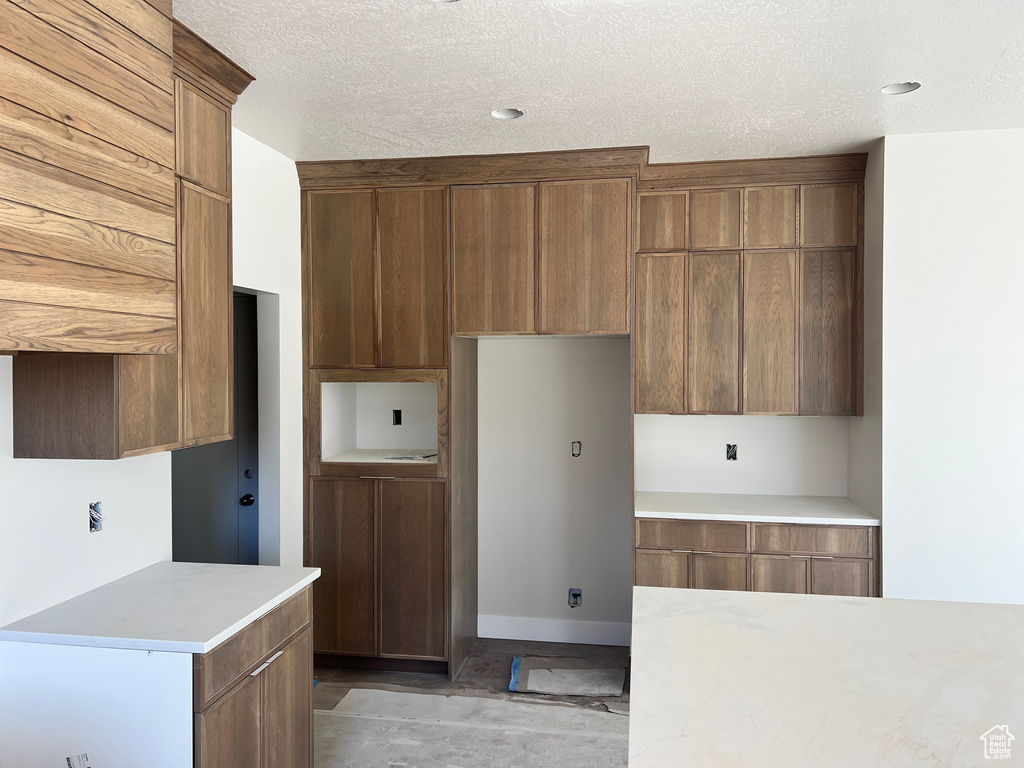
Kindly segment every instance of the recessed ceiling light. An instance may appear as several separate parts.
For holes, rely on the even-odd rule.
[[[524,114],[521,110],[513,108],[504,108],[500,109],[496,109],[491,112],[493,118],[504,120],[510,120],[519,118]]]
[[[898,95],[908,93],[919,89],[922,85],[918,82],[909,81],[890,84],[882,88],[881,89],[882,93],[889,95]]]

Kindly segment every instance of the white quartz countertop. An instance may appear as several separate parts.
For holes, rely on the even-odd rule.
[[[778,496],[731,494],[710,494],[640,491],[635,494],[635,516],[649,518],[715,520],[814,524],[827,525],[857,525],[880,526],[880,519],[844,497]]]
[[[692,766],[762,767],[767,766],[806,766],[838,768],[987,765],[985,744],[1001,742],[1002,727],[1019,737],[1013,752],[1024,751],[1024,651],[1024,606],[808,595],[635,587],[633,599],[629,768]]]
[[[323,459],[323,463],[394,463],[398,464],[407,463],[437,464],[437,448],[435,448],[357,449],[334,455]]]
[[[161,562],[0,628],[0,640],[66,645],[192,653],[205,653],[313,582],[320,574],[320,568],[310,568]]]

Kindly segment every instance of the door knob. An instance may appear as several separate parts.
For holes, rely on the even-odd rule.
[[[240,505],[245,507],[252,506],[255,502],[255,498],[253,494],[247,492],[239,501]]]

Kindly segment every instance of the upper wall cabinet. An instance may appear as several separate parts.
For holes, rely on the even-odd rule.
[[[637,263],[636,412],[643,413],[855,414],[860,406],[860,266],[862,155],[821,158],[650,166],[641,173],[639,253]]]
[[[306,193],[305,204],[305,292],[307,298],[308,360],[310,367],[376,367],[399,368],[444,367],[446,359],[446,268],[447,216],[446,191],[439,187]]]
[[[535,285],[537,184],[513,184],[504,185],[456,186],[451,191],[453,251],[453,332],[457,334],[527,334],[535,332]]]
[[[174,352],[177,342],[176,313],[167,298],[174,296],[175,274],[174,108],[171,51],[172,21],[142,0],[125,0],[101,11],[102,4],[68,0],[57,3],[0,1],[0,185],[3,195],[0,211],[0,350],[150,353]]]
[[[569,334],[629,334],[630,259],[632,236],[632,182],[627,179],[580,182],[553,182],[540,184],[539,318],[538,329],[540,333]]]
[[[221,103],[205,94],[196,86],[181,78],[175,79],[176,114],[176,172],[180,177],[217,194],[226,195],[230,194],[230,110]]]
[[[374,304],[375,283],[374,250],[374,192],[365,190],[356,192],[310,193],[306,199],[307,254],[309,274],[305,292],[309,309],[310,340],[309,363],[311,367],[373,367],[375,363],[376,322]]]
[[[230,107],[253,78],[175,21],[173,33],[176,155],[184,170],[177,180],[177,239],[178,280],[168,281],[161,297],[171,317],[178,317],[177,353],[157,355],[80,355],[70,354],[20,355],[14,358],[14,455],[21,458],[112,459],[230,439],[233,419],[232,378],[230,174]],[[145,4],[103,3],[103,9],[130,27],[164,17]]]
[[[378,236],[380,287],[380,366],[385,367],[441,367],[445,365],[447,343],[445,286],[447,226],[446,193],[443,188],[423,189],[383,189],[378,191]]]

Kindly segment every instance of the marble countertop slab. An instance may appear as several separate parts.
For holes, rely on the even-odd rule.
[[[0,628],[0,640],[66,645],[192,653],[207,653],[246,625],[259,618],[313,582],[320,574],[320,568],[310,568],[161,562]]]
[[[733,494],[706,494],[638,491],[635,496],[635,516],[650,518],[735,521],[746,522],[767,522],[830,525],[855,525],[878,526],[882,523],[877,517],[843,497],[781,496]]]
[[[728,767],[805,766],[840,768],[985,765],[986,733],[997,743],[1003,728],[1020,739],[1012,748],[1019,762],[1024,754],[1024,606],[786,594],[635,587],[633,607],[629,768],[658,768],[683,765]]]

